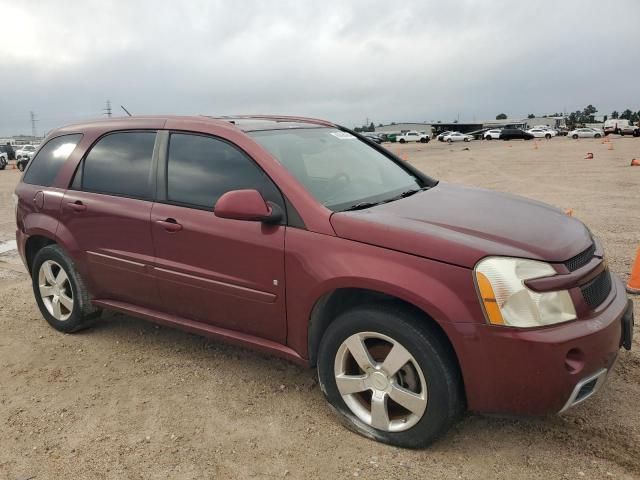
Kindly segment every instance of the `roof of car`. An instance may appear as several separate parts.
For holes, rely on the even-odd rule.
[[[231,124],[245,132],[260,130],[271,130],[295,128],[337,127],[334,123],[320,119],[292,116],[270,115],[253,115],[219,116],[220,117],[202,115],[192,116],[162,115],[142,116],[135,115],[128,117],[112,117],[68,125],[58,130],[82,130],[90,128],[111,128],[116,129],[124,127],[143,128],[146,123],[148,127],[158,128],[158,124],[162,124],[170,120],[174,126],[177,123],[207,122],[227,126]]]

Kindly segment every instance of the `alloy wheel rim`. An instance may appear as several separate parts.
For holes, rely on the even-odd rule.
[[[383,431],[396,432],[407,430],[420,421],[426,410],[428,398],[425,377],[417,361],[405,347],[397,341],[385,335],[374,332],[359,332],[347,338],[340,346],[337,352],[334,365],[334,372],[337,388],[345,403],[354,415],[369,426]]]
[[[74,304],[72,287],[67,274],[60,264],[52,260],[46,260],[40,267],[38,277],[39,292],[43,303],[49,314],[59,321],[64,321],[68,320],[72,313]]]

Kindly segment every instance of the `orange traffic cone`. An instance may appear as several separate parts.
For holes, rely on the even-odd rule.
[[[608,150],[614,150],[614,147],[612,142],[610,142],[608,148]]]
[[[564,213],[568,216],[573,216],[573,210],[572,208],[568,208],[564,210]]]
[[[594,158],[593,153],[589,152],[588,152],[584,158],[587,159],[592,159]]]
[[[539,146],[538,148],[538,142],[536,141],[534,141],[534,149],[537,150],[538,150]]]
[[[628,283],[626,287],[627,292],[633,294],[640,294],[640,248],[637,249],[635,260]]]
[[[640,159],[635,159],[635,158],[631,160],[630,166],[640,166]]]

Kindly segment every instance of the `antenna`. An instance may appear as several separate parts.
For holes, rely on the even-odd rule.
[[[32,111],[30,111],[30,118],[32,129],[32,135],[34,138],[37,137],[36,124],[37,120],[34,112]]]
[[[132,116],[130,112],[123,106],[121,104],[121,107],[127,115],[131,117]]]
[[[111,104],[110,100],[107,100],[105,109],[103,110],[105,115],[110,118],[111,118],[112,114]]]

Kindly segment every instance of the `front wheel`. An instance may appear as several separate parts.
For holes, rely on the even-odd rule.
[[[447,431],[464,408],[464,403],[460,378],[455,359],[439,333],[425,324],[428,320],[419,318],[386,304],[355,308],[342,314],[332,322],[323,336],[318,353],[318,373],[321,389],[346,426],[358,433],[372,439],[401,447],[416,448],[427,446]]]
[[[595,138],[601,138],[601,135],[597,133],[595,134]]]
[[[464,138],[464,142],[469,142],[470,141],[469,138]]]
[[[25,164],[21,162],[18,162],[17,165],[17,169],[22,172],[25,168]]]
[[[578,139],[578,135],[576,134],[575,134],[571,137],[574,139]]]
[[[421,138],[420,141],[420,143],[426,143],[429,141],[425,138]]]
[[[399,143],[406,143],[405,139],[401,139],[400,138]]]
[[[545,137],[547,140],[551,139],[551,134],[546,134]]]
[[[451,144],[452,143],[452,139],[447,139],[447,143]]]
[[[490,135],[488,136],[486,136],[485,139],[488,140],[492,140],[492,136]]]

